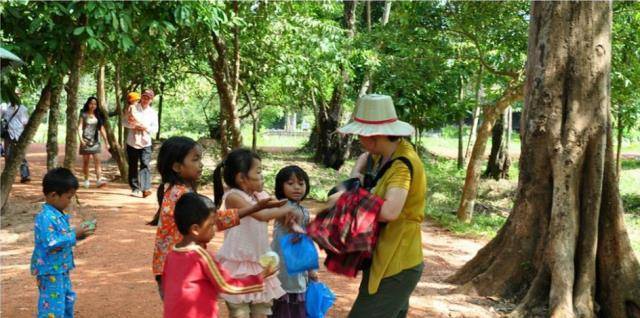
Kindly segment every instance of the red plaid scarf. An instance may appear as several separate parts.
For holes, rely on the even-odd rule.
[[[325,264],[328,270],[340,274],[355,277],[358,270],[363,268],[371,258],[376,242],[379,230],[379,225],[377,221],[384,200],[362,188],[352,191],[348,191],[341,195],[334,207],[321,212],[316,217],[308,226],[307,232],[328,254]]]

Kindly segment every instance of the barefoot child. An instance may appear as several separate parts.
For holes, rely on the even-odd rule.
[[[250,275],[239,279],[231,278],[227,272],[206,249],[207,243],[213,238],[215,229],[215,206],[209,198],[195,193],[185,193],[177,202],[175,208],[175,223],[182,236],[181,240],[167,256],[163,276],[162,286],[164,293],[164,317],[212,318],[218,317],[217,298],[219,293],[238,294],[263,291],[263,276],[272,275],[275,269],[267,268],[257,275]]]
[[[36,277],[39,291],[38,308],[38,317],[73,317],[76,295],[72,288],[69,273],[75,266],[73,256],[73,248],[77,241],[81,240],[92,234],[93,230],[83,226],[72,228],[69,221],[70,216],[64,213],[64,209],[68,207],[79,186],[77,178],[67,168],[56,168],[49,171],[44,177],[42,184],[46,202],[39,213],[35,216],[34,239],[35,245],[31,261],[31,273]]]
[[[272,308],[273,314],[269,317],[280,318],[306,318],[305,295],[309,279],[317,281],[317,272],[311,271],[294,275],[289,275],[286,270],[281,270],[278,275],[282,288],[286,291],[285,295],[275,300]],[[275,185],[275,194],[277,199],[287,199],[290,206],[302,213],[303,218],[300,224],[304,229],[309,222],[310,216],[309,211],[300,204],[309,193],[309,178],[306,172],[298,166],[292,165],[281,169],[276,176]],[[281,237],[293,232],[282,217],[275,222],[273,233],[272,249],[277,252],[280,257],[282,267],[284,268],[284,258],[280,244]]]
[[[174,219],[174,210],[176,202],[186,192],[196,192],[197,182],[202,172],[202,150],[198,143],[187,137],[176,136],[170,138],[163,142],[158,155],[157,168],[162,178],[162,182],[157,191],[159,208],[149,225],[157,225],[152,268],[162,298],[160,286],[165,258],[173,247],[182,237],[176,227]],[[238,210],[224,211],[220,214],[226,215],[224,224],[220,222],[219,227],[225,226],[227,227],[234,226],[240,223],[240,218],[262,209],[282,205],[286,202],[273,201],[268,198],[254,205]]]
[[[225,237],[224,242],[217,255],[222,266],[228,269],[233,277],[241,277],[260,273],[262,268],[259,262],[260,256],[270,251],[268,233],[268,221],[274,219],[293,214],[300,218],[301,214],[290,207],[282,207],[263,210],[241,220],[240,225],[225,231]],[[263,182],[261,161],[258,155],[247,149],[238,149],[231,152],[219,166],[214,170],[214,186],[215,204],[223,209],[244,208],[256,204],[259,198],[267,195],[263,191]],[[285,294],[277,277],[266,278],[264,291],[240,295],[222,294],[230,313],[230,317],[248,317],[259,318],[271,314],[272,300],[277,299]],[[230,189],[226,193],[223,189],[222,177]]]

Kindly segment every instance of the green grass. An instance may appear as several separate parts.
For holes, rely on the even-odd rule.
[[[465,175],[465,170],[458,170],[455,161],[441,158],[431,158],[425,162],[425,168],[428,180],[428,192],[427,197],[426,216],[434,221],[438,224],[456,233],[464,235],[487,237],[493,237],[502,225],[506,219],[502,214],[496,213],[477,213],[473,218],[473,222],[467,224],[458,221],[456,215]],[[479,189],[480,195],[478,201],[479,204],[487,203],[489,197],[495,196],[495,192],[489,188],[481,186]],[[507,200],[506,206],[497,206],[491,203],[491,207],[496,207],[502,209],[510,208],[511,200]],[[492,199],[501,204],[503,200],[497,200],[498,195]]]
[[[635,251],[636,257],[640,258],[640,215],[627,213],[625,216],[625,225],[631,242],[632,248]]]

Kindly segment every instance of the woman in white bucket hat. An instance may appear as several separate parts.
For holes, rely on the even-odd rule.
[[[364,270],[358,296],[349,314],[349,318],[387,318],[406,317],[409,305],[409,298],[420,279],[424,265],[423,260],[421,236],[421,224],[424,218],[426,190],[426,178],[422,162],[412,145],[402,137],[411,136],[415,131],[411,124],[398,120],[391,96],[371,94],[358,99],[352,122],[338,129],[340,133],[357,135],[365,152],[357,161],[351,176],[360,178],[366,187],[371,187],[371,177],[380,172],[377,183],[371,189],[372,193],[384,199],[384,203],[379,214],[379,221],[386,224],[380,232],[373,256],[371,267]]]

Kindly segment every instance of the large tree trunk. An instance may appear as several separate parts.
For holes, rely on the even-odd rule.
[[[47,156],[47,171],[48,171],[58,166],[57,155],[58,157],[58,125],[60,117],[60,97],[63,86],[64,85],[62,76],[60,76],[52,86],[52,90],[50,104],[48,121],[47,140],[46,148]]]
[[[36,105],[35,109],[31,115],[27,124],[16,145],[7,161],[0,177],[0,184],[2,184],[0,191],[0,199],[2,207],[0,213],[4,214],[6,210],[6,206],[13,183],[18,170],[18,168],[25,156],[26,149],[33,138],[44,117],[47,113],[51,101],[52,85],[51,80],[49,80],[45,87],[42,89],[39,101]]]
[[[237,95],[232,82],[232,76],[229,70],[228,60],[226,56],[226,44],[214,33],[212,33],[212,38],[218,55],[214,57],[211,52],[208,54],[209,64],[214,76],[220,102],[220,112],[221,120],[226,122],[224,129],[221,124],[222,133],[225,133],[226,129],[230,130],[231,136],[231,147],[236,148],[242,146],[242,139],[240,127],[240,123],[237,111]]]
[[[462,290],[475,290],[479,295],[524,296],[511,316],[517,317],[541,315],[553,317],[636,317],[640,306],[640,266],[632,251],[623,221],[623,214],[615,170],[610,115],[611,2],[532,2],[525,100],[521,129],[522,141],[519,183],[514,208],[507,221],[496,237],[449,280],[463,285]]]
[[[128,163],[125,158],[124,150],[118,142],[114,133],[114,131],[109,120],[109,112],[106,106],[105,79],[105,64],[99,65],[97,81],[98,103],[99,110],[105,119],[104,127],[107,135],[107,142],[109,146],[109,151],[113,159],[116,161],[120,175],[121,181],[127,180],[128,168]]]
[[[340,127],[342,115],[342,101],[346,84],[349,80],[348,73],[341,64],[341,80],[338,80],[333,89],[331,98],[327,106],[323,101],[318,104],[319,108],[318,116],[316,118],[316,125],[318,129],[317,143],[316,151],[314,157],[316,162],[322,162],[324,166],[330,167],[338,170],[347,158],[350,152],[351,138],[348,136],[342,136],[335,131]],[[357,1],[344,0],[343,3],[344,14],[343,26],[347,31],[347,36],[351,38],[355,36],[356,28],[356,21],[355,17]]]
[[[65,168],[72,169],[74,165],[77,152],[78,144],[77,134],[78,130],[78,120],[79,116],[77,95],[85,53],[86,46],[83,39],[74,37],[72,44],[74,54],[71,63],[69,79],[66,86],[67,98],[66,121],[66,133],[65,156],[63,165]],[[83,16],[83,24],[81,21],[80,25],[86,25],[86,16]]]
[[[482,160],[483,160],[487,141],[497,118],[510,104],[522,98],[523,94],[523,83],[508,87],[501,98],[493,105],[484,107],[484,116],[482,124],[478,132],[477,140],[474,144],[467,168],[465,182],[457,214],[458,219],[464,222],[470,222],[472,217],[477,193],[477,189],[480,173]]]
[[[508,140],[507,136],[508,118],[506,115],[508,113],[508,109],[506,109],[496,122],[493,128],[492,135],[492,144],[491,151],[487,165],[487,168],[484,174],[484,177],[490,177],[496,180],[508,178],[508,173],[510,165],[510,161],[508,151]]]

